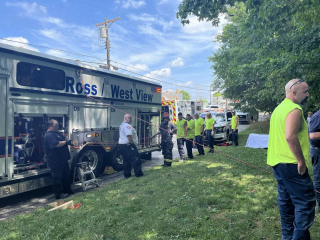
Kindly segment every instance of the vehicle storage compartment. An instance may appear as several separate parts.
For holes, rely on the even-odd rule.
[[[44,136],[47,130],[48,126],[49,117],[45,115],[41,116],[23,116],[21,113],[19,116],[15,116],[14,119],[14,174],[22,174],[26,172],[30,172],[32,170],[43,169],[47,168],[47,165],[45,157],[44,140]],[[56,119],[59,124],[59,131],[65,135],[67,134],[67,116],[63,117],[52,117],[49,119]]]

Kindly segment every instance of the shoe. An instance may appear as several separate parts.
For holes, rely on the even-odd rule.
[[[135,177],[142,177],[148,175],[144,173],[141,175]]]
[[[127,179],[131,177],[132,176],[125,176],[123,177]]]
[[[186,161],[182,159],[178,162],[184,162]]]
[[[203,154],[198,154],[195,156],[201,156]]]
[[[170,165],[169,165],[164,164],[160,166],[164,167],[171,167],[171,165]]]
[[[56,196],[56,199],[64,199],[68,197],[70,195],[67,193],[61,193],[60,195]]]

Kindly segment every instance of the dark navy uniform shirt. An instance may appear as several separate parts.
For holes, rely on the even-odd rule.
[[[45,133],[44,137],[46,156],[48,164],[48,167],[53,168],[58,166],[66,162],[70,159],[70,155],[68,147],[66,144],[61,147],[56,148],[60,141],[64,141],[67,139],[59,132],[49,131]]]
[[[311,118],[309,122],[309,133],[311,133],[320,132],[320,110],[318,110]],[[309,138],[310,144],[311,146],[320,148],[320,140],[317,139],[313,140]]]

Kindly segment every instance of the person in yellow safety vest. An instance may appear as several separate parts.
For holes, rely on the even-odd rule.
[[[180,162],[181,162],[185,161],[184,144],[185,138],[184,140],[185,132],[185,124],[186,120],[182,118],[184,117],[180,111],[178,114],[178,120],[176,121],[177,133],[177,144],[178,150],[180,157]]]
[[[214,153],[214,127],[215,121],[212,117],[211,113],[209,111],[206,115],[206,131],[207,145],[209,146],[210,150],[209,149],[208,153]]]
[[[232,118],[231,122],[232,136],[233,146],[238,146],[238,130],[239,122],[239,118],[236,114],[235,111],[232,111]]]
[[[188,157],[190,159],[194,159],[192,151],[194,142],[195,130],[195,123],[190,114],[187,114],[186,116],[187,120],[185,124],[185,129],[186,129],[185,133],[186,141],[186,145]]]
[[[274,175],[278,183],[278,199],[282,230],[282,239],[291,239],[295,240],[300,239],[310,240],[309,229],[313,223],[315,215],[315,207],[316,203],[314,187],[306,166],[306,160],[308,159],[309,149],[308,126],[304,118],[302,107],[306,105],[309,96],[308,89],[308,84],[301,79],[292,79],[285,85],[286,97],[274,110],[270,120],[269,141],[268,145],[267,164],[272,166]]]
[[[194,113],[195,123],[195,142],[198,144],[196,144],[199,154],[196,156],[205,155],[203,147],[203,138],[202,136],[204,132],[204,119],[198,116],[200,115],[196,113],[195,115]]]

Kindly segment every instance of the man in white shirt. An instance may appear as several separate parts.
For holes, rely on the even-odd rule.
[[[136,177],[140,177],[145,175],[147,175],[142,172],[141,167],[140,155],[136,147],[138,143],[138,137],[135,129],[130,125],[132,121],[132,116],[129,114],[125,114],[124,117],[124,122],[120,125],[119,130],[119,139],[118,146],[123,158],[124,175],[125,179],[131,177],[131,173],[132,167],[133,167],[135,174]]]

